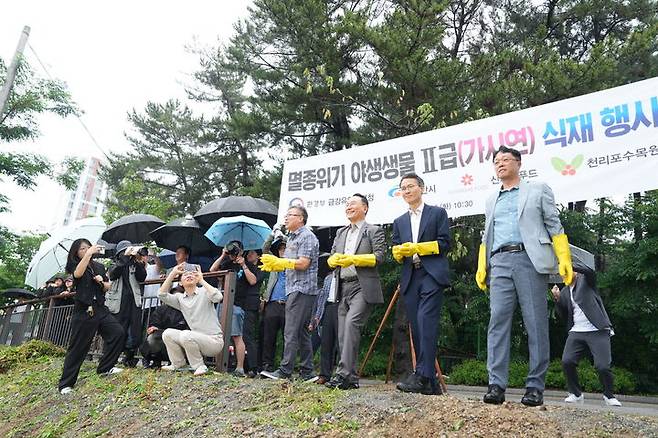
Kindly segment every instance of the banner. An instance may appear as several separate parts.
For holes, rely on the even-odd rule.
[[[415,171],[425,182],[424,203],[443,206],[451,217],[484,214],[485,199],[500,186],[500,181],[495,177],[492,160],[494,151],[501,145],[518,149],[522,155],[521,177],[528,180],[539,180],[550,184],[558,203],[563,203],[648,190],[658,188],[658,77],[644,81],[480,120],[331,153],[287,161],[284,166],[279,209],[279,222],[290,205],[304,205],[309,213],[308,225],[321,226],[346,225],[344,209],[347,198],[358,192],[368,197],[370,205],[367,221],[380,224],[389,223],[408,209],[398,189],[401,175]]]

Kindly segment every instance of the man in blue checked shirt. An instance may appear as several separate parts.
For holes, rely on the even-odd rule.
[[[307,381],[314,381],[318,379],[313,372],[311,334],[308,330],[308,325],[311,319],[315,297],[318,293],[317,280],[319,245],[318,239],[306,226],[308,212],[304,207],[294,206],[289,208],[285,218],[285,225],[289,233],[284,258],[280,258],[270,254],[264,254],[261,259],[262,263],[262,270],[268,272],[286,271],[286,295],[284,341],[284,349],[283,358],[278,369],[273,372],[266,371],[260,372],[263,376],[274,379],[290,379],[298,351],[300,355],[300,379]]]

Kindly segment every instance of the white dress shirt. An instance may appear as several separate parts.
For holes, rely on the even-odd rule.
[[[576,332],[586,332],[599,331],[589,320],[577,303],[573,300],[573,285],[569,286],[570,294],[570,299],[572,303],[573,311],[573,326],[569,331]]]
[[[419,206],[415,209],[410,208],[409,211],[411,227],[412,235],[412,242],[417,244],[419,236],[419,231],[423,211],[424,207],[424,203],[422,201]],[[419,256],[417,254],[413,254],[413,262],[420,262]]]

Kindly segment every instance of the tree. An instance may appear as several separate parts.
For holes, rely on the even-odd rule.
[[[12,232],[4,227],[0,227],[0,290],[15,287],[23,287],[28,266],[32,258],[39,248],[40,243],[48,237],[45,235],[35,235],[31,234],[19,235]],[[6,304],[7,300],[0,293],[0,305]]]
[[[64,84],[59,81],[38,78],[25,61],[21,61],[18,66],[16,78],[4,114],[0,114],[0,142],[7,143],[37,138],[39,134],[37,115],[44,113],[51,113],[63,117],[78,114],[78,110]],[[41,175],[50,176],[68,189],[73,188],[84,165],[81,161],[74,158],[67,158],[55,166],[42,156],[33,154],[0,151],[0,182],[7,176],[22,188],[33,190],[36,184],[36,178]],[[8,210],[8,198],[0,192],[0,212]],[[4,82],[7,71],[4,61],[0,57],[0,80]]]

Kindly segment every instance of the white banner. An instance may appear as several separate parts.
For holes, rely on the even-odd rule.
[[[644,81],[480,120],[322,155],[287,161],[284,166],[279,211],[280,222],[290,205],[304,205],[309,211],[309,226],[333,226],[346,224],[344,206],[347,198],[357,192],[367,196],[370,202],[368,221],[372,223],[390,223],[407,209],[398,190],[401,175],[415,171],[426,183],[425,203],[445,207],[451,217],[483,214],[487,196],[500,184],[494,174],[492,160],[493,152],[501,145],[515,148],[522,153],[522,178],[545,181],[553,189],[558,203],[562,203],[648,190],[658,188],[658,77]]]

